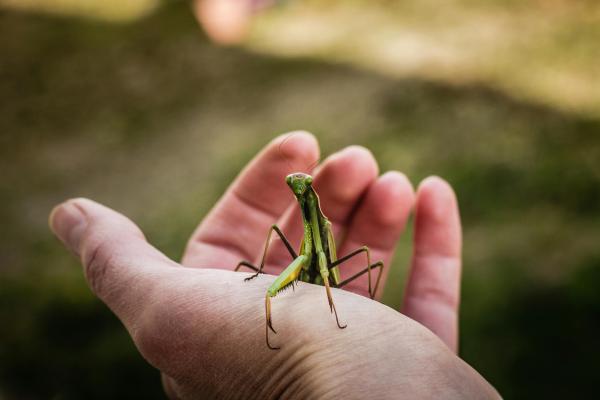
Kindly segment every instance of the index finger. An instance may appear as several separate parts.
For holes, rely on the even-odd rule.
[[[285,182],[285,176],[297,169],[305,169],[318,159],[319,151],[318,144],[314,136],[306,132],[293,132],[275,138],[248,164],[231,185],[223,196],[198,227],[189,241],[182,261],[183,265],[194,267],[231,268],[241,259],[253,260],[263,245],[269,227],[280,218],[282,214],[291,203],[293,198]]]

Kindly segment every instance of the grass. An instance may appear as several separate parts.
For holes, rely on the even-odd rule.
[[[436,81],[492,86],[509,96],[546,105],[573,113],[581,113],[598,117],[600,108],[599,72],[596,61],[600,55],[600,8],[595,1],[534,0],[528,1],[477,1],[469,0],[392,2],[383,0],[368,2],[351,0],[331,2],[313,0],[289,3],[265,15],[255,28],[248,46],[262,52],[289,57],[303,56],[321,60],[349,63],[395,78],[417,77]]]

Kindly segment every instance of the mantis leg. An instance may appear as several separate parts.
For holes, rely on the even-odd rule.
[[[334,286],[337,288],[341,288],[347,284],[353,281],[357,278],[379,267],[379,269],[376,281],[375,286],[372,292],[369,292],[370,298],[373,299],[377,291],[380,281],[384,265],[382,261],[378,261],[349,278]]]
[[[271,310],[271,303],[269,294],[268,293],[265,297],[265,304],[266,326],[265,335],[267,347],[272,350],[277,350],[281,348],[279,347],[275,347],[270,345],[269,340],[269,328],[273,333],[277,333],[275,329],[274,329],[272,325]]]
[[[250,263],[246,261],[240,261],[236,267],[234,271],[238,271],[240,267],[244,266],[256,272],[259,271],[258,267],[257,267]]]
[[[266,343],[269,349],[276,350],[280,347],[274,347],[269,344],[269,329],[275,334],[277,333],[272,325],[271,310],[271,298],[277,295],[280,291],[293,284],[298,278],[300,272],[309,258],[305,255],[300,255],[294,259],[290,265],[277,277],[273,283],[267,290],[265,297],[266,332]]]
[[[269,247],[270,243],[270,239],[273,231],[275,231],[281,239],[289,252],[293,259],[297,258],[298,256],[291,245],[288,240],[278,226],[275,224],[270,227],[267,237],[261,261],[260,266],[258,268],[249,262],[244,260],[239,263],[233,271],[238,271],[240,267],[245,266],[257,272],[255,274],[245,279],[246,282],[258,276],[262,272],[265,262],[267,251]]]
[[[366,253],[367,259],[367,265],[366,269],[352,277],[336,285],[336,287],[341,287],[365,273],[368,273],[368,290],[370,298],[373,299],[375,296],[381,276],[383,268],[383,264],[381,261],[375,264],[371,264],[370,252],[368,246],[364,246],[335,261],[330,264],[329,268],[334,268],[346,261],[357,255],[361,253]],[[376,267],[379,264],[381,264],[375,287],[373,290],[372,286],[371,269]]]
[[[326,289],[326,292],[330,308],[330,311],[335,314],[336,321],[338,328],[343,329],[347,327],[347,325],[341,325],[339,321],[338,315],[333,300],[330,288],[329,280],[327,276],[324,276],[323,279],[324,285]]]

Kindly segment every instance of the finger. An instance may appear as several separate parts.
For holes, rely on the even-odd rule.
[[[193,7],[194,13],[198,21],[210,38],[218,44],[229,45],[239,43],[246,36],[252,14],[252,1],[228,0],[195,0]]]
[[[461,258],[461,225],[456,197],[448,183],[437,177],[429,177],[422,182],[417,193],[414,240],[414,253],[403,305],[403,313],[434,331],[452,350],[457,351],[458,325],[458,311],[460,292]]]
[[[182,262],[184,266],[221,268],[230,269],[242,259],[253,260],[261,250],[269,227],[280,218],[284,211],[293,200],[293,196],[285,183],[285,177],[296,168],[301,169],[313,164],[318,158],[318,144],[314,136],[305,132],[295,132],[285,135],[281,135],[272,141],[251,161],[230,186],[221,199],[195,231],[188,243]]]
[[[58,206],[51,213],[49,223],[52,230],[65,245],[82,260],[87,281],[91,289],[123,322],[130,332],[135,329],[139,315],[151,301],[149,297],[167,268],[176,265],[163,254],[146,242],[142,233],[136,225],[124,216],[88,199],[72,199]]]
[[[369,186],[378,176],[378,165],[371,152],[366,148],[359,146],[350,146],[327,158],[315,179],[315,189],[319,195],[322,210],[330,221],[334,224],[335,228],[339,230],[345,229],[350,219],[351,214]]]
[[[322,211],[328,219],[332,222],[334,235],[340,234],[347,229],[350,218],[355,208],[367,189],[377,177],[378,171],[377,163],[370,151],[363,147],[357,146],[350,146],[328,157],[321,165],[315,175],[314,184],[315,190],[319,196]],[[303,235],[303,228],[301,214],[298,204],[294,202],[279,223],[291,243],[295,245],[299,243]],[[273,249],[267,263],[275,269],[289,261],[289,253],[278,243],[274,241]]]
[[[359,207],[352,221],[346,238],[338,252],[339,258],[365,245],[369,248],[371,256],[371,263],[382,260],[384,264],[381,280],[377,296],[382,292],[396,245],[400,235],[404,229],[414,202],[414,191],[410,182],[404,174],[394,171],[390,171],[380,177],[369,188],[364,200]],[[353,257],[339,266],[342,277],[349,277],[363,270],[367,265],[366,255],[362,254]],[[364,295],[368,295],[368,275],[366,274],[348,284],[345,289]],[[379,272],[375,270],[372,274],[372,284],[374,290],[375,280]]]

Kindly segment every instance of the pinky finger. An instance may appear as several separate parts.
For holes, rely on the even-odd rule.
[[[448,183],[437,177],[429,177],[422,182],[417,191],[413,257],[402,312],[427,327],[441,338],[453,351],[457,351],[458,329],[458,310],[460,294],[461,259],[461,226],[457,202],[454,192]]]

